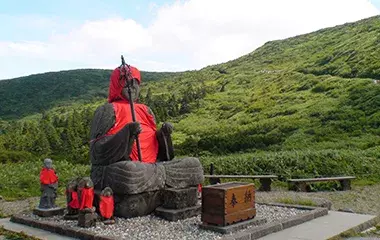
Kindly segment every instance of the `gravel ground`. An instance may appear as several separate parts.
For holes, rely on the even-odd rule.
[[[142,239],[146,240],[155,239],[186,239],[190,240],[215,239],[220,239],[224,235],[210,231],[204,230],[198,227],[201,222],[200,216],[174,222],[167,221],[152,215],[139,217],[128,219],[116,218],[117,223],[113,225],[105,225],[101,223],[97,223],[97,227],[87,228],[89,230],[99,234],[110,236],[116,236],[121,238],[119,239]],[[266,218],[268,222],[284,219],[307,212],[309,210],[299,210],[299,209],[270,206],[260,204],[256,204],[257,214],[257,218]],[[72,227],[77,228],[77,221],[68,221],[62,220],[62,217],[45,218],[45,220],[58,222],[60,224]],[[41,218],[32,214],[25,214],[37,219],[41,219]],[[256,226],[251,226],[247,228],[252,228]]]
[[[8,216],[25,211],[25,210],[29,210],[33,208],[35,204],[39,201],[39,198],[37,197],[32,197],[34,198],[30,198],[22,200],[14,201],[10,201],[0,200],[0,215],[7,216]]]

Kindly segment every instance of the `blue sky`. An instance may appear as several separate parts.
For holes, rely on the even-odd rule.
[[[146,27],[152,19],[154,13],[154,9],[164,5],[174,2],[165,0],[156,1],[146,0],[114,0],[110,1],[88,0],[67,0],[63,1],[41,0],[0,0],[0,22],[2,31],[0,33],[0,40],[20,41],[29,40],[43,40],[48,38],[50,33],[46,28],[44,20],[52,20],[50,28],[54,28],[54,24],[59,24],[61,28],[60,31],[65,32],[69,31],[73,26],[81,24],[87,21],[111,18],[116,17],[130,18]],[[30,31],[30,22],[28,25],[28,20],[33,20],[34,26],[34,31]],[[34,23],[40,19],[41,27],[38,27],[38,23]]]
[[[155,71],[177,71],[199,69],[208,65],[228,61],[248,53],[270,40],[281,39],[344,23],[358,20],[379,14],[380,0],[234,0],[232,5],[231,0],[161,0],[157,1],[147,0],[114,0],[110,1],[86,0],[35,0],[31,1],[11,0],[0,0],[0,80],[44,72],[83,68],[112,68],[118,65],[122,53],[128,61],[142,70]]]

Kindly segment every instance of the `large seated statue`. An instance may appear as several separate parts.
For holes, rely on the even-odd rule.
[[[136,122],[133,122],[129,96],[126,85],[121,78],[121,67],[114,69],[110,77],[108,103],[99,107],[95,112],[91,127],[90,137],[91,179],[94,184],[95,193],[99,194],[105,187],[110,187],[114,193],[115,205],[115,216],[126,217],[142,216],[150,213],[161,204],[162,197],[160,193],[166,188],[185,188],[202,183],[204,179],[202,166],[197,158],[190,157],[181,159],[175,159],[171,138],[173,128],[172,124],[166,122],[162,125],[161,129],[157,130],[154,114],[148,106],[137,102],[139,94],[141,80],[140,71],[136,68],[129,65],[131,98],[133,102]],[[136,137],[139,138],[141,153],[141,162],[139,161]]]

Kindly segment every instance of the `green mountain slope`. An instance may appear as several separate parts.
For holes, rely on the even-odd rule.
[[[324,75],[328,74],[348,78],[371,78],[380,79],[380,17],[377,16],[367,19],[330,28],[323,29],[312,33],[298,36],[283,40],[269,42],[255,51],[247,55],[236,60],[232,61],[224,66],[230,68],[234,66],[238,69],[253,70],[253,67],[270,70],[285,69],[306,73],[311,73],[317,75]]]
[[[216,164],[216,171],[228,174],[273,173],[285,176],[295,176],[353,174],[360,176],[375,176],[380,180],[380,146],[380,84],[374,83],[373,79],[380,79],[378,69],[380,52],[377,40],[380,36],[380,20],[378,16],[364,20],[279,41],[269,42],[253,52],[235,60],[207,67],[201,70],[159,76],[154,73],[151,77],[160,80],[147,82],[143,87],[141,101],[152,107],[159,123],[166,120],[173,121],[175,128],[173,138],[177,155],[198,155],[206,166],[212,161]],[[108,80],[107,73],[99,70],[86,70],[86,76],[105,74],[103,85],[95,83],[71,99],[74,105],[52,108],[37,119],[12,122],[0,121],[0,149],[7,153],[6,160],[14,152],[30,152],[38,156],[52,155],[83,163],[88,163],[88,130],[94,109],[105,102]],[[18,99],[9,94],[7,103],[10,110]],[[73,92],[70,88],[70,76],[64,92]],[[75,86],[91,81],[80,78]],[[55,103],[64,102],[70,98],[61,97]],[[21,112],[13,115],[22,116],[33,111]],[[39,90],[51,97],[51,92]],[[31,103],[28,107],[38,112]],[[91,100],[82,105],[82,100]],[[19,79],[21,88],[23,81]]]
[[[7,80],[0,81],[0,118],[5,119],[17,119],[31,114],[40,113],[56,106],[69,105],[75,102],[82,102],[83,103],[95,101],[107,97],[108,91],[109,78],[111,70],[84,69],[82,70],[75,70],[43,73]],[[174,73],[168,73],[142,72],[142,78],[144,82],[155,81],[172,76]]]

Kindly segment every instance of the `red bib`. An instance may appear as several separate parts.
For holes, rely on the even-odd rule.
[[[113,196],[100,196],[100,200],[99,209],[102,217],[106,218],[107,219],[111,218],[113,216],[114,206],[114,201]]]
[[[140,146],[141,150],[142,158],[142,162],[151,163],[155,163],[157,159],[158,149],[158,141],[156,137],[156,125],[154,121],[154,117],[148,112],[148,107],[143,104],[139,104],[135,103],[134,106],[135,111],[136,121],[139,122],[142,129],[142,131],[139,135]],[[116,118],[114,126],[107,132],[107,135],[111,135],[115,134],[121,130],[125,125],[132,122],[132,116],[131,112],[130,105],[127,101],[116,101],[112,103],[115,113]],[[132,147],[132,151],[129,157],[134,161],[138,161],[138,155],[137,146],[135,141]]]
[[[72,208],[74,209],[78,209],[79,207],[79,203],[78,196],[77,192],[73,191],[69,191],[68,193],[67,191],[67,194],[71,194],[71,197],[72,199],[68,205]]]
[[[45,185],[50,184],[56,183],[58,180],[58,179],[57,175],[56,175],[54,170],[52,169],[43,168],[40,173],[40,182]]]
[[[81,198],[80,207],[79,205],[80,210],[82,210],[86,208],[92,208],[93,206],[94,193],[94,189],[92,188],[83,188],[81,192]]]

